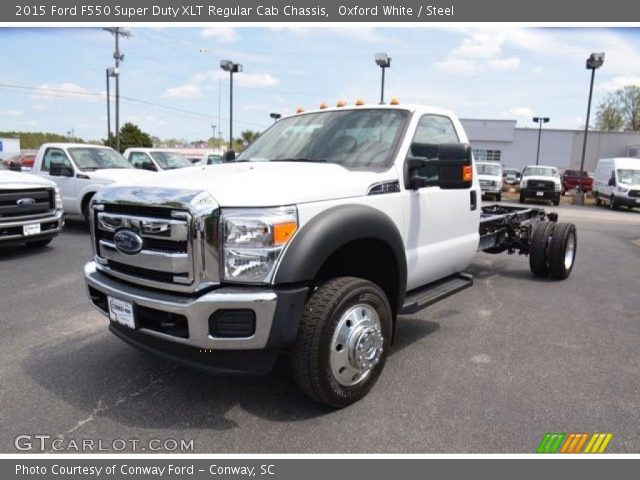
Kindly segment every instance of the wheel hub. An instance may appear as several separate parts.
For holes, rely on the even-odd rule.
[[[373,368],[380,362],[383,352],[384,338],[381,332],[380,320],[378,314],[371,306],[364,304],[358,304],[345,312],[338,321],[331,343],[330,360],[332,372],[338,383],[345,386],[352,386],[358,384],[368,377]]]

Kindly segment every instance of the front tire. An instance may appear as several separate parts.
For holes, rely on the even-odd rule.
[[[497,202],[501,202],[501,193],[499,194],[497,194],[496,197],[495,196]]]
[[[315,401],[334,408],[343,408],[363,398],[373,387],[384,367],[390,343],[392,324],[392,311],[386,295],[377,285],[367,280],[350,277],[342,277],[327,281],[316,290],[307,301],[291,357],[291,366],[295,382],[306,395]]]
[[[596,206],[602,206],[602,202],[599,197],[598,193],[596,192],[594,196],[595,196],[595,200]]]
[[[615,196],[613,194],[610,196],[609,207],[612,210],[616,210],[618,207],[615,200]]]
[[[525,199],[524,195],[520,194],[519,199],[519,203],[524,204],[526,199]]]

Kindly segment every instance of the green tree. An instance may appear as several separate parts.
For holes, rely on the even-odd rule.
[[[123,153],[127,148],[138,147],[153,147],[153,142],[150,135],[144,132],[136,125],[130,122],[126,122],[120,129],[120,153]],[[116,148],[117,143],[114,135],[112,134],[109,139],[105,140],[104,144],[113,148]]]
[[[635,85],[625,87],[607,95],[599,105],[596,115],[596,126],[601,129],[606,130],[640,131],[640,87]]]

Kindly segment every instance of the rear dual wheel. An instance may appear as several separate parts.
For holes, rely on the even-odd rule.
[[[530,244],[530,270],[536,277],[545,277],[549,276],[554,279],[560,280],[568,278],[571,273],[575,260],[577,248],[577,235],[575,225],[568,223],[539,222],[534,228]]]

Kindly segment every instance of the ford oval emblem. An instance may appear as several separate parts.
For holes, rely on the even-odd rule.
[[[32,206],[36,204],[36,200],[34,198],[28,197],[24,197],[26,198],[21,198],[16,201],[17,206],[21,207],[25,207]]]
[[[143,240],[135,231],[123,229],[116,232],[114,236],[114,243],[117,250],[124,254],[132,255],[140,252],[143,246]]]

